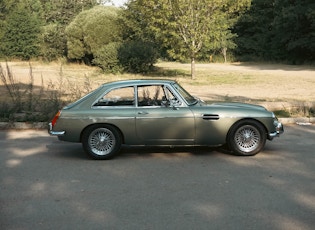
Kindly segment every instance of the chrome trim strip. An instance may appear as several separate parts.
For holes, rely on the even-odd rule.
[[[48,133],[53,136],[63,136],[65,133],[65,131],[53,131],[52,129],[52,125],[51,121],[48,125],[49,129],[48,127]]]

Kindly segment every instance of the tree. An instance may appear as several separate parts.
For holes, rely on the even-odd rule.
[[[85,10],[91,9],[93,7],[97,5],[99,5],[100,1],[98,0],[44,0],[40,0],[42,4],[44,11],[44,17],[47,24],[53,23],[57,23],[63,25],[67,25],[81,12]]]
[[[3,54],[2,55],[3,49],[3,41],[2,41],[6,28],[6,17],[12,6],[13,5],[11,0],[3,0],[1,1],[0,2],[0,58]]]
[[[127,6],[129,7],[125,10],[122,10],[119,15],[119,24],[121,24],[124,29],[122,32],[123,40],[126,41],[139,41],[159,43],[160,42],[156,39],[156,35],[153,30],[149,26],[151,22],[151,20],[150,16],[145,16],[144,14],[145,10],[138,1],[129,1]]]
[[[244,60],[251,60],[255,59],[262,60],[284,61],[297,64],[305,62],[311,62],[315,60],[315,2],[312,0],[253,0],[250,10],[240,18],[239,22],[236,24],[234,32],[238,34],[236,41],[238,47],[236,51],[240,58]]]
[[[83,60],[88,64],[91,64],[95,54],[100,50],[102,46],[106,45],[112,42],[117,42],[121,41],[121,32],[120,27],[117,20],[119,8],[113,7],[97,6],[89,10],[82,11],[70,24],[66,29],[67,42],[68,54],[68,58],[72,59]]]
[[[3,33],[1,41],[1,50],[4,55],[8,57],[15,57],[25,59],[27,60],[33,57],[37,57],[39,53],[39,36],[41,29],[42,22],[40,18],[41,8],[39,1],[35,0],[29,0],[27,1],[19,1],[16,5],[12,5],[11,10],[5,17],[6,22]]]
[[[56,59],[63,56],[67,56],[67,42],[65,33],[65,29],[70,23],[78,14],[84,10],[87,10],[101,3],[99,0],[84,0],[86,1],[78,0],[40,0],[43,7],[44,15],[45,24],[41,38],[41,54],[43,58],[49,61]]]
[[[315,2],[312,0],[275,0],[275,17],[273,23],[274,31],[273,37],[274,44],[273,48],[279,51],[282,50],[281,54],[278,55],[283,61],[283,59],[295,64],[299,64],[308,61],[314,61],[315,59]]]
[[[238,36],[236,39],[237,48],[235,53],[245,60],[251,60],[255,57],[259,59],[264,59],[270,57],[270,47],[272,42],[269,37],[269,35],[272,29],[272,24],[274,16],[274,0],[253,0],[250,8],[248,12],[241,17],[235,26],[234,31]]]
[[[219,30],[212,30],[212,33],[210,33],[209,38],[209,42],[205,43],[203,48],[202,55],[207,54],[210,52],[214,53],[218,51],[222,54],[225,64],[227,61],[227,52],[230,48],[231,50],[235,48],[236,48],[236,44],[234,43],[234,39],[238,36],[232,32],[230,28],[233,26],[234,22],[233,23],[234,17],[231,19],[226,16],[228,15],[218,15],[215,22],[218,25],[214,25],[214,28],[222,28]]]
[[[170,56],[177,59],[180,57],[189,58],[191,62],[191,74],[192,78],[195,78],[195,60],[198,53],[202,48],[204,44],[210,43],[212,37],[216,34],[219,36],[225,35],[214,32],[225,29],[217,21],[218,18],[226,17],[227,22],[232,15],[237,15],[234,13],[247,6],[251,0],[240,0],[236,1],[230,0],[135,0],[130,2],[129,5],[132,4],[133,8],[137,8],[139,12],[138,15],[151,31],[153,31],[157,39],[163,42],[164,47],[166,47]]]
[[[66,38],[64,30],[65,30],[65,26],[61,25],[57,23],[51,23],[44,26],[43,25],[42,32],[40,37],[41,43],[41,55],[44,60],[48,61],[52,61],[64,56],[66,56],[67,51],[66,46]]]
[[[131,1],[128,5],[128,9],[120,11],[119,17],[118,19],[123,28],[122,34],[123,38],[123,43],[120,47],[118,51],[118,55],[119,61],[124,68],[124,70],[128,72],[139,73],[144,73],[152,70],[153,66],[161,56],[161,52],[157,51],[163,46],[163,42],[156,37],[154,32],[148,26],[150,19],[147,17],[142,17],[143,13],[142,8],[140,8],[136,1]]]

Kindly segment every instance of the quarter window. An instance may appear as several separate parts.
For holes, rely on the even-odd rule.
[[[98,100],[99,101],[93,105],[96,106],[134,106],[134,87],[125,87],[123,88],[113,89],[102,97],[102,98]]]

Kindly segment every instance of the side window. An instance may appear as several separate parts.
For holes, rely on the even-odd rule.
[[[137,91],[138,97],[138,106],[163,106],[165,101],[166,101],[166,98],[164,90],[163,85],[148,85],[144,86],[138,86],[138,93]]]
[[[92,106],[133,106],[134,104],[134,87],[123,87],[125,88],[120,88],[111,90],[111,91],[106,94],[96,103]]]

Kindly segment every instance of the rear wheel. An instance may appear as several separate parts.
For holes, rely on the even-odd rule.
[[[266,141],[266,133],[264,128],[259,122],[251,120],[243,120],[234,125],[231,129],[228,136],[227,141],[229,149],[233,151],[236,155],[250,156],[254,155],[258,153],[262,150],[265,145]]]
[[[88,155],[94,159],[105,160],[113,158],[119,151],[122,143],[121,136],[118,130],[112,126],[106,125],[96,125],[87,128],[84,132],[82,136],[82,144],[85,151]]]

